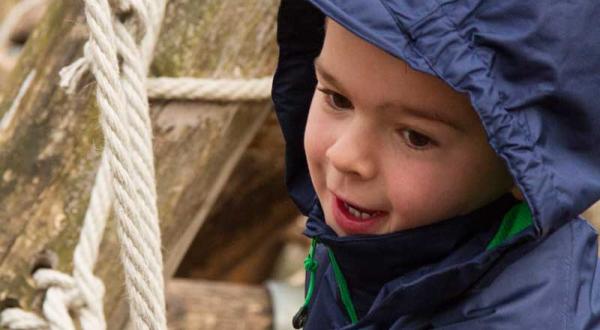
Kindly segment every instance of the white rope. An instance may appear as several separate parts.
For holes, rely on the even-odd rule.
[[[73,275],[75,286],[79,291],[84,304],[79,311],[80,324],[83,330],[106,329],[103,308],[104,284],[93,273],[101,241],[109,214],[113,196],[111,185],[111,179],[108,167],[108,156],[106,149],[103,153],[92,190],[89,204],[85,214],[79,240],[74,252]]]
[[[50,269],[43,268],[36,271],[33,277],[38,288],[43,289],[47,289],[46,294],[42,308],[47,321],[48,321],[48,327],[52,330],[75,330],[75,327],[69,314],[69,310],[75,306],[81,304],[79,292],[76,288],[75,283],[72,277],[66,274]]]
[[[267,99],[270,95],[270,91],[272,83],[272,78],[248,79],[209,79],[187,78],[160,78],[150,79],[147,84],[148,93],[151,98],[162,99],[200,99],[208,101],[251,101]]]
[[[143,38],[138,44],[125,24],[116,20],[112,14],[106,0],[85,0],[85,11],[90,31],[90,38],[84,47],[84,56],[62,70],[60,84],[69,93],[73,93],[78,82],[90,67],[97,81],[96,97],[101,111],[101,124],[105,139],[105,147],[92,191],[89,204],[74,255],[74,267],[72,276],[50,269],[39,269],[33,276],[37,287],[47,290],[42,308],[46,321],[33,314],[14,307],[0,313],[0,325],[12,329],[35,330],[39,329],[66,330],[76,329],[68,313],[76,312],[83,330],[106,330],[103,309],[104,285],[93,273],[101,240],[113,200],[118,224],[118,232],[121,245],[121,259],[124,267],[131,319],[136,329],[166,329],[164,290],[156,198],[155,175],[152,150],[152,130],[149,116],[148,95],[153,98],[201,99],[209,101],[261,100],[269,97],[271,78],[245,80],[223,79],[170,78],[146,79],[147,73],[165,9],[165,1],[135,0],[122,0],[118,5],[120,9],[133,11],[143,31]],[[122,65],[118,66],[117,53],[122,59]]]
[[[131,174],[132,182],[120,181],[124,190],[131,189],[130,196],[120,196],[123,209],[121,225],[118,229],[122,245],[122,260],[127,274],[126,285],[130,301],[131,318],[136,329],[166,329],[163,271],[157,208],[152,143],[152,134],[149,113],[149,108],[145,86],[145,79],[152,52],[148,45],[154,46],[157,35],[149,38],[149,34],[158,34],[158,29],[148,21],[151,17],[161,23],[162,17],[156,17],[158,9],[149,2],[142,3],[138,0],[128,0],[138,13],[145,30],[140,49],[138,48],[133,38],[122,24],[115,24],[117,50],[123,59],[121,75],[121,86],[124,92],[127,111],[122,113],[121,120],[127,121],[129,127],[124,133],[129,133],[129,147],[125,150],[114,149],[115,155],[124,152],[123,156],[130,155],[130,162],[122,162],[124,173],[117,174],[113,165],[113,176]],[[109,130],[107,134],[120,134],[115,130]],[[128,206],[134,214],[125,213]],[[128,198],[135,198],[135,202],[131,204]],[[131,221],[136,221],[134,227]]]
[[[146,74],[127,59],[141,55],[146,62],[145,52],[133,46],[133,37],[128,37],[119,24],[114,24],[107,0],[85,0],[86,18],[90,29],[89,50],[92,59],[91,66],[97,82],[97,99],[101,112],[101,124],[104,135],[111,172],[114,192],[116,198],[115,211],[118,222],[118,232],[121,245],[121,260],[124,266],[126,290],[128,294],[131,320],[136,329],[166,329],[166,324],[160,238],[155,199],[148,202],[148,196],[152,196],[154,182],[153,177],[146,181],[147,174],[144,160],[153,159],[151,148],[146,148],[151,142],[137,139],[144,133],[132,134],[139,126],[139,116],[148,116],[148,108],[145,93],[139,95],[135,84],[140,81],[144,81]],[[123,73],[118,66],[116,43],[121,52],[127,48],[124,54]],[[146,7],[136,0],[129,0],[134,9],[148,8],[149,12],[156,13],[151,6]],[[137,108],[139,99],[146,101],[143,115]],[[145,21],[142,25],[150,32],[152,25]],[[146,17],[142,14],[139,18],[143,21]]]
[[[150,99],[170,99],[191,100],[214,101],[224,101],[228,102],[237,101],[261,101],[269,98],[272,81],[272,77],[259,78],[253,79],[202,78],[186,77],[161,77],[159,78],[148,78],[146,84],[147,94]],[[82,57],[60,71],[60,86],[64,88],[68,94],[74,94],[78,83],[89,68],[89,63],[86,57]]]
[[[8,329],[19,330],[45,330],[49,328],[45,320],[42,319],[35,314],[15,307],[16,308],[8,308],[2,311],[2,315],[0,321],[0,326],[4,327]]]

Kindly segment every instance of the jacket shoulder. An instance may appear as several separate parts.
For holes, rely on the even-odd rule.
[[[434,326],[446,329],[484,328],[489,329],[525,328],[536,329],[600,329],[600,268],[598,264],[598,249],[596,232],[584,219],[578,218],[567,223],[533,247],[524,246],[509,253],[500,260],[497,266],[484,276],[474,288],[468,292],[460,302],[436,315],[433,320]]]

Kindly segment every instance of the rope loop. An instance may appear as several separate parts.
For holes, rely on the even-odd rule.
[[[49,329],[47,322],[33,313],[25,311],[19,308],[14,307],[12,308],[8,308],[3,310],[0,316],[0,326],[4,327],[8,329],[17,330],[45,330]]]

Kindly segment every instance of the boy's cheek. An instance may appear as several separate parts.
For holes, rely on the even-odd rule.
[[[310,174],[313,184],[318,193],[324,183],[322,181],[324,177],[324,170],[325,156],[327,148],[327,141],[329,138],[327,135],[327,124],[319,116],[319,115],[311,105],[304,136],[304,146]]]
[[[332,135],[333,127],[326,117],[321,114],[314,104],[314,100],[310,110],[306,126],[304,138],[304,147],[309,165],[312,163],[323,163],[327,149],[334,138]]]
[[[455,174],[440,170],[435,166],[427,166],[427,164],[404,164],[402,170],[387,178],[388,182],[396,182],[392,185],[388,184],[388,189],[387,193],[395,213],[393,231],[418,227],[437,222],[456,215],[459,211],[462,203],[460,191],[456,188],[460,183]]]

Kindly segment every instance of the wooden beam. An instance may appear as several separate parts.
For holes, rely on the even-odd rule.
[[[177,277],[188,277],[245,283],[262,283],[270,276],[278,256],[287,240],[285,232],[299,213],[288,196],[284,183],[284,145],[281,130],[273,112],[269,117],[242,156],[227,184],[219,200],[211,211],[207,222],[199,231],[177,273]]]

